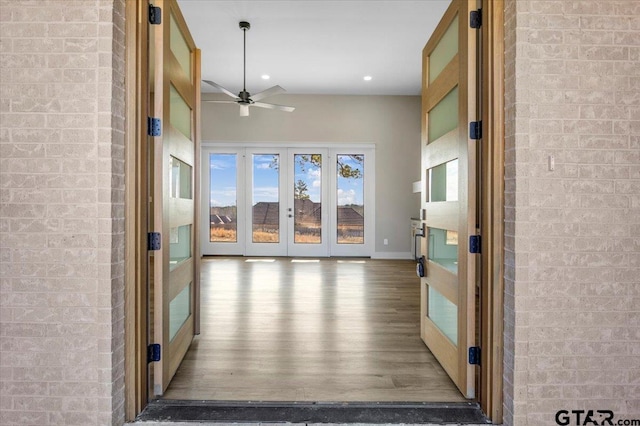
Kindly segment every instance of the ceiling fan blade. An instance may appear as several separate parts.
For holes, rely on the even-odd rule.
[[[238,99],[238,96],[234,94],[230,91],[214,82],[207,80],[201,80],[204,82],[220,90],[224,93],[231,97],[235,98],[233,99]]]
[[[213,103],[231,104],[235,104],[238,102],[234,101],[230,101],[216,100],[202,100],[202,102]]]
[[[295,109],[295,107],[285,106],[281,105],[273,104],[259,102],[255,102],[251,105],[263,108],[279,110],[287,112],[293,112]]]
[[[249,116],[249,105],[240,105],[240,115],[241,117],[245,117]]]
[[[251,96],[252,101],[258,101],[269,96],[278,95],[276,94],[284,93],[286,89],[284,89],[278,85],[277,85],[258,93]]]

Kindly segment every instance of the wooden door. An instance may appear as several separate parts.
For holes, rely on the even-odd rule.
[[[159,396],[163,394],[188,348],[198,327],[199,259],[196,228],[199,185],[198,173],[200,89],[200,52],[196,47],[177,4],[176,0],[154,0],[153,5],[161,9],[162,22],[152,26],[153,36],[152,53],[154,70],[153,87],[153,117],[161,119],[161,134],[153,139],[153,215],[154,231],[161,233],[161,248],[154,252],[153,300],[154,330],[154,343],[161,345],[161,360],[155,363],[153,374],[154,393]]]
[[[476,30],[469,27],[470,11],[475,9],[476,0],[453,0],[423,51],[422,136],[422,218],[424,233],[422,252],[426,254],[426,276],[421,279],[421,337],[466,398],[475,398],[475,366],[469,363],[468,350],[476,343],[476,301],[475,297],[476,255],[469,253],[469,238],[477,233],[476,206],[476,141],[469,136],[470,122],[476,120]]]

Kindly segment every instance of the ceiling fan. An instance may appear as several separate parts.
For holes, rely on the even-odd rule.
[[[244,39],[243,80],[243,90],[237,96],[230,91],[214,82],[207,80],[202,80],[206,83],[220,90],[227,95],[235,99],[232,101],[208,100],[203,100],[203,102],[218,103],[237,103],[240,107],[240,116],[244,117],[249,115],[249,107],[253,106],[290,112],[294,111],[294,107],[258,102],[263,98],[286,92],[283,88],[277,85],[251,96],[246,90],[246,33],[250,28],[250,23],[245,21],[241,21],[238,26],[243,32]]]

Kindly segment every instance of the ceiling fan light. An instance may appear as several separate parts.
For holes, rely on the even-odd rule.
[[[220,90],[235,100],[231,101],[204,100],[203,102],[239,103],[240,107],[239,114],[242,117],[249,117],[249,106],[252,105],[289,112],[292,112],[295,108],[293,107],[257,102],[264,98],[286,92],[283,88],[277,85],[274,86],[255,94],[252,96],[246,89],[246,31],[250,28],[250,24],[245,21],[241,21],[239,25],[243,32],[244,46],[243,51],[244,55],[243,62],[243,88],[236,97],[235,94],[221,86],[209,80],[202,81]],[[266,79],[271,78],[265,73],[261,78]]]

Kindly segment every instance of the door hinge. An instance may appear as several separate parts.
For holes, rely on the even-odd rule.
[[[157,232],[149,232],[148,235],[148,249],[149,251],[153,251],[160,250],[161,246],[161,233]]]
[[[473,235],[469,237],[469,253],[476,254],[482,253],[481,252],[481,236],[479,235]]]
[[[159,344],[149,344],[147,350],[147,359],[148,363],[152,362],[156,362],[161,360],[161,345]]]
[[[481,357],[481,351],[480,347],[476,346],[474,347],[469,347],[468,352],[468,360],[469,364],[474,365],[480,365]]]
[[[148,130],[147,132],[148,136],[161,136],[161,119],[152,117],[148,117]]]
[[[469,123],[469,138],[473,140],[478,140],[482,139],[482,121],[473,121]]]
[[[474,11],[470,11],[470,27],[474,29],[478,29],[481,28],[482,22],[482,14],[481,9],[479,9]]]
[[[156,7],[151,4],[149,6],[149,23],[153,25],[157,25],[161,24],[162,20],[162,12],[160,7]]]

